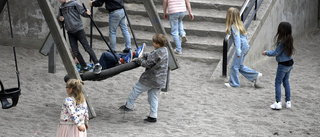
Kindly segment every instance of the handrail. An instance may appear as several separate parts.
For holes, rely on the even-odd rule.
[[[254,18],[255,21],[256,19],[257,10],[259,9],[259,8],[263,0],[246,0],[243,4],[241,9],[240,12],[241,20],[244,24],[246,30]],[[233,56],[229,56],[228,58],[228,52],[232,44],[233,44],[232,38],[231,36],[231,39],[229,34],[227,34],[223,41],[223,54],[222,71],[222,76],[225,77],[227,76],[227,68],[228,60]],[[248,20],[246,21],[247,18],[250,13],[251,11],[251,14]],[[252,10],[252,9],[255,4],[254,10]]]

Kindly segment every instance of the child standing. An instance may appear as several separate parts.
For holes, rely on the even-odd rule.
[[[171,33],[173,37],[174,42],[176,46],[175,50],[174,48],[174,53],[178,54],[178,55],[182,54],[182,51],[180,37],[181,35],[182,41],[183,43],[187,41],[186,34],[186,33],[183,28],[183,23],[182,19],[184,18],[186,10],[186,6],[187,7],[189,14],[189,19],[193,21],[194,17],[191,11],[191,6],[189,0],[163,0],[163,5],[164,19],[169,19],[170,21],[171,29]],[[167,14],[167,10],[168,8],[168,12]],[[168,15],[169,13],[169,17]]]
[[[133,89],[130,93],[127,100],[125,105],[121,106],[119,109],[123,111],[132,111],[134,103],[137,97],[142,93],[146,91],[148,91],[148,101],[150,105],[150,113],[148,117],[143,121],[152,122],[156,122],[157,120],[158,99],[158,95],[161,88],[165,88],[166,84],[167,77],[168,63],[168,52],[166,47],[164,47],[164,46],[166,42],[167,41],[165,36],[161,34],[157,34],[153,36],[153,45],[155,48],[155,50],[148,54],[149,53],[143,53],[143,56],[136,59],[134,61],[141,66],[146,68],[145,72],[141,74],[139,81],[134,85]]]
[[[57,137],[86,137],[87,133],[86,129],[88,129],[88,119],[89,121],[87,106],[84,95],[83,96],[82,89],[82,85],[80,85],[84,83],[79,80],[73,79],[69,79],[66,85],[66,89],[68,96],[64,101],[61,112],[60,117],[60,123],[58,129]]]
[[[261,77],[262,77],[262,73],[260,73],[256,71],[251,69],[244,65],[243,64],[245,57],[248,52],[250,48],[250,46],[247,41],[247,37],[245,28],[241,20],[240,19],[240,14],[238,9],[231,7],[230,9],[229,7],[226,17],[226,33],[231,35],[233,38],[234,43],[236,50],[230,69],[230,76],[229,83],[224,84],[228,87],[240,87],[239,72],[246,78],[251,81],[254,82],[254,86],[258,88],[258,83]]]
[[[292,28],[290,23],[286,22],[281,22],[278,27],[278,29],[277,33],[275,37],[277,38],[276,43],[276,49],[274,50],[268,51],[264,51],[263,50],[262,55],[272,56],[276,56],[276,61],[278,62],[278,66],[275,81],[275,96],[276,102],[274,102],[271,106],[270,104],[271,109],[276,109],[278,110],[282,108],[281,99],[281,86],[282,82],[285,89],[285,94],[286,108],[292,108],[290,98],[291,94],[290,91],[289,76],[293,66],[294,62],[292,58],[292,56],[294,53],[295,49],[293,45]]]
[[[83,8],[78,2],[71,0],[60,0],[61,5],[60,8],[59,12],[60,18],[59,16],[59,21],[62,22],[64,21],[65,27],[67,31],[70,45],[72,50],[72,52],[76,57],[80,63],[83,69],[79,72],[82,73],[89,70],[87,66],[87,64],[84,60],[78,49],[78,41],[80,42],[85,50],[90,56],[93,60],[94,64],[95,64],[93,72],[96,74],[100,74],[102,68],[94,52],[91,47],[90,47],[86,38],[85,31],[84,33],[83,23],[80,16],[81,15],[84,17],[88,17],[91,13],[90,11]]]

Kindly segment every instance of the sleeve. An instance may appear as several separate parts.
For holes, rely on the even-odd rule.
[[[153,52],[149,54],[143,54],[145,55],[143,56],[148,55],[147,57],[139,58],[138,57],[137,64],[138,64],[142,66],[143,67],[147,68],[151,68],[156,64],[159,59],[158,53],[157,55],[156,52]]]
[[[57,20],[60,26],[61,29],[64,21],[60,21],[59,18],[60,16],[64,16],[62,14],[62,10],[60,6],[59,9],[57,17]]]
[[[77,1],[75,5],[77,10],[81,16],[85,17],[89,17],[90,16],[86,14],[87,9],[83,9],[85,8],[79,3]]]
[[[102,0],[96,0],[92,2],[92,6],[95,7],[99,7],[103,5],[104,1]]]
[[[237,56],[241,56],[241,44],[240,37],[241,33],[240,35],[240,30],[238,30],[238,34],[233,27],[233,24],[231,27],[232,32],[231,33],[233,37],[235,48],[236,46],[236,54]]]
[[[268,56],[277,56],[281,54],[283,50],[281,43],[280,42],[277,44],[277,48],[275,50],[267,51],[264,53]]]
[[[77,127],[81,126],[80,120],[78,116],[77,112],[79,112],[79,110],[75,108],[77,107],[72,104],[74,104],[74,100],[68,97],[68,98],[65,99],[64,105],[66,106],[67,110],[70,115],[70,116],[74,121],[77,126]]]

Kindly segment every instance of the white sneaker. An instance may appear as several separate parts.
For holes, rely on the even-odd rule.
[[[184,35],[182,35],[182,43],[188,42],[187,41],[187,37]]]
[[[291,105],[291,101],[286,101],[286,108],[291,108],[292,106]]]
[[[183,53],[181,52],[179,52],[175,49],[174,48],[174,53],[180,55]]]
[[[224,83],[225,86],[229,88],[230,87],[231,87],[229,83]]]
[[[270,108],[273,109],[279,110],[283,107],[282,106],[281,102],[276,103],[278,102],[274,102],[271,106],[270,104]]]
[[[254,81],[254,86],[257,88],[261,87],[257,84],[259,83],[262,76],[262,73],[259,72],[255,80]]]

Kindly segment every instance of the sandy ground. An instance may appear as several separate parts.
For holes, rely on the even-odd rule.
[[[258,89],[254,88],[252,83],[241,77],[241,88],[226,88],[223,83],[213,82],[210,78],[214,68],[210,64],[180,60],[180,68],[171,72],[169,93],[159,95],[158,123],[144,123],[143,119],[149,114],[149,107],[146,93],[142,94],[136,101],[134,111],[124,114],[117,109],[124,104],[130,91],[144,69],[140,68],[125,72],[103,81],[93,82],[85,82],[85,88],[98,117],[90,120],[90,127],[88,131],[88,137],[101,137],[110,136],[114,137],[131,136],[221,136],[229,137],[234,136],[253,137],[280,136],[300,137],[305,136],[320,136],[320,98],[319,94],[320,88],[319,84],[320,70],[319,54],[320,48],[320,31],[318,30],[295,40],[295,44],[297,51],[294,57],[295,63],[290,79],[293,108],[276,111],[268,108],[274,101],[274,82],[277,64],[274,58],[266,58],[254,69],[263,73],[262,82],[263,88]],[[48,59],[35,50],[16,48],[22,90],[18,106],[5,110],[0,108],[0,137],[7,137],[29,136],[52,137],[56,135],[60,109],[66,95],[64,79],[66,72],[58,55],[57,62],[57,74],[48,74]],[[0,46],[0,78],[6,88],[17,87],[12,47]],[[284,100],[284,92],[282,92],[282,100]],[[149,46],[149,50],[153,47]]]

